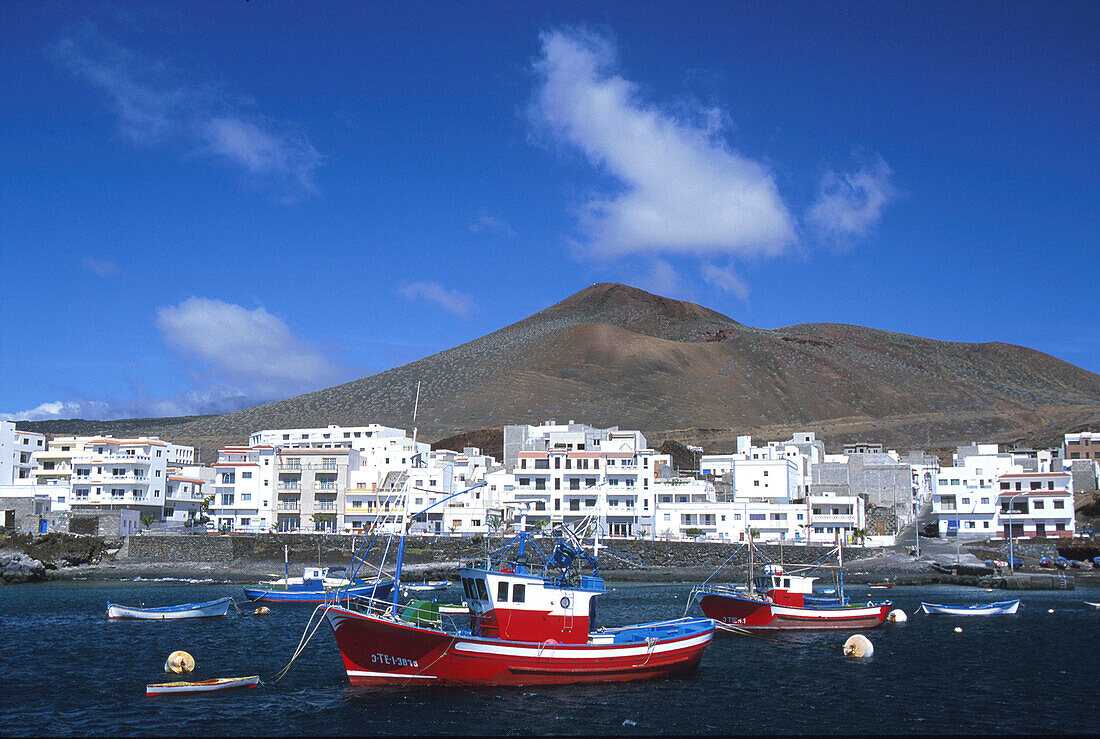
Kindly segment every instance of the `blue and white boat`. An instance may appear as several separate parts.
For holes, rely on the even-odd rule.
[[[173,620],[177,619],[211,617],[223,617],[227,615],[228,609],[233,599],[228,596],[212,601],[150,608],[140,607],[131,607],[108,603],[106,618],[114,619]]]
[[[924,613],[932,615],[977,616],[1002,615],[1010,615],[1016,613],[1020,605],[1020,599],[1015,600],[983,604],[962,605],[956,606],[925,603],[920,604]]]
[[[349,580],[346,575],[332,576],[328,567],[306,567],[301,578],[284,578],[270,582],[244,587],[244,594],[249,600],[271,602],[315,603],[330,602],[351,597],[386,598],[393,590],[394,580],[369,581],[362,579]]]
[[[445,581],[425,581],[417,583],[402,584],[402,589],[412,592],[433,592],[446,590],[451,584],[449,580]]]

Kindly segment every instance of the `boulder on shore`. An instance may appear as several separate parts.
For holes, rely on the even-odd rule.
[[[40,581],[46,579],[46,567],[42,562],[21,552],[4,551],[0,553],[0,584],[10,584]]]

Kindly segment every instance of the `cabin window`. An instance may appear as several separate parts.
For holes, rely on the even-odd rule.
[[[790,579],[788,578],[784,578],[782,582],[784,588],[789,588],[790,586]]]
[[[515,584],[513,591],[513,602],[520,603],[525,602],[525,584]]]
[[[498,584],[498,588],[497,599],[500,602],[508,602],[508,593],[509,583],[503,581]]]
[[[465,595],[466,595],[467,599],[476,599],[476,592],[475,592],[470,579],[466,578],[462,578],[462,583]]]
[[[485,601],[489,600],[489,598],[485,580],[481,579],[478,579],[474,581],[476,583],[479,599]]]

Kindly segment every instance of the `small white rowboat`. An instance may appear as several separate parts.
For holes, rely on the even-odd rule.
[[[926,614],[939,615],[972,616],[1005,615],[1015,614],[1019,608],[1020,600],[1002,602],[957,606],[938,605],[922,602],[922,609]]]
[[[162,620],[209,617],[225,617],[233,598],[228,596],[220,599],[208,602],[149,608],[137,608],[108,603],[107,608],[107,619],[129,619]]]
[[[260,680],[259,676],[249,676],[234,678],[218,678],[196,682],[176,682],[147,685],[146,696],[220,691],[241,688],[254,688],[259,684]]]
[[[1100,609],[1100,602],[1090,602],[1086,601],[1085,603],[1090,606],[1096,609]]]

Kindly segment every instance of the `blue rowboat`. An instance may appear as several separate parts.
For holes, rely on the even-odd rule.
[[[209,617],[225,617],[233,598],[227,596],[213,601],[198,603],[192,603],[170,606],[147,608],[141,607],[137,608],[108,603],[106,618],[111,619],[121,619],[168,620]]]
[[[1016,614],[1021,600],[1016,600],[983,604],[978,604],[954,606],[925,603],[921,603],[924,613],[932,615],[979,616]]]

